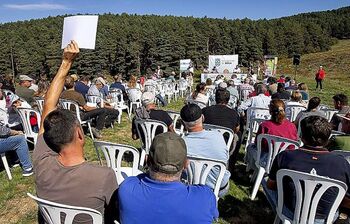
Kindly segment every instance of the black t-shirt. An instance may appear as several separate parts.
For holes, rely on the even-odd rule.
[[[228,107],[224,105],[215,105],[207,107],[206,107],[202,109],[202,110],[204,117],[204,123],[209,124],[217,125],[229,128],[233,130],[240,124],[239,116],[237,112],[235,110]]]
[[[276,175],[278,170],[283,169],[288,169],[308,173],[315,168],[317,175],[324,176],[344,182],[348,187],[347,196],[350,197],[350,165],[342,156],[331,153],[325,150],[318,152],[300,149],[302,150],[287,150],[282,152],[277,155],[273,163],[269,176],[270,179],[276,181]],[[322,197],[317,208],[316,218],[322,219],[326,218],[334,201],[336,192],[335,188],[329,188]],[[293,211],[294,211],[296,194],[295,195],[294,185],[290,178],[286,178],[283,184],[284,188],[284,200],[286,207]]]
[[[289,92],[287,91],[281,91],[283,92],[278,92],[273,94],[271,97],[273,99],[280,99],[289,100],[291,96]]]
[[[160,110],[150,110],[149,114],[150,118],[150,119],[159,121],[164,122],[167,126],[168,127],[172,124],[173,120],[172,119],[166,111]],[[134,117],[132,124],[132,134],[136,134],[138,136],[135,123],[134,121],[136,117]],[[161,127],[158,127],[156,131],[156,135],[157,135],[164,132],[163,131]],[[143,140],[143,135],[142,138]]]

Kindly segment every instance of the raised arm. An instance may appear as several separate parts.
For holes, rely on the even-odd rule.
[[[48,90],[45,96],[42,115],[41,119],[41,123],[40,127],[39,134],[43,134],[44,130],[43,124],[46,117],[51,111],[55,110],[61,93],[63,89],[64,85],[65,79],[72,65],[74,60],[77,56],[79,53],[79,49],[77,44],[75,41],[71,41],[71,43],[64,49],[61,66],[60,67],[58,71],[50,85]]]

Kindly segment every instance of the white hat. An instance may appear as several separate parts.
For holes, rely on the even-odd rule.
[[[219,83],[218,87],[222,89],[226,89],[227,87],[227,83],[226,82],[223,82]]]
[[[145,92],[142,94],[141,101],[144,106],[145,106],[149,104],[154,102],[155,98],[155,95],[151,92]]]
[[[20,81],[33,81],[33,79],[26,75],[20,75],[19,79],[20,77]]]

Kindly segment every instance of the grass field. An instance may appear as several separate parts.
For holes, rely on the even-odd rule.
[[[344,40],[335,45],[330,51],[326,52],[303,55],[301,61],[301,65],[298,70],[297,81],[307,83],[310,89],[311,96],[320,96],[324,103],[331,105],[332,103],[331,97],[336,93],[342,92],[350,96],[349,84],[348,83],[350,76],[350,40]],[[250,201],[249,196],[251,189],[251,184],[248,176],[245,172],[245,167],[242,161],[243,155],[241,152],[240,157],[231,181],[229,194],[219,201],[220,218],[218,223],[253,223],[267,224],[273,222],[274,216],[266,201],[262,192],[259,192],[255,201]],[[29,177],[25,178],[21,176],[21,168],[12,168],[13,180],[9,182],[4,171],[0,172],[0,223],[36,223],[37,208],[34,202],[26,196],[26,191],[35,194],[34,181],[33,177]],[[108,129],[103,132],[103,140],[132,145],[136,147],[140,146],[139,141],[132,141],[130,132],[131,126],[130,121],[126,119],[126,115],[123,113],[123,120],[121,125],[117,125],[112,129]],[[317,70],[319,65],[323,65],[326,71],[326,78],[323,92],[318,92],[314,91],[314,75]],[[292,75],[294,74],[294,68],[291,64],[291,59],[281,59],[279,62],[278,73]],[[90,138],[86,138],[85,155],[87,160],[93,162],[97,162],[97,157]],[[179,111],[183,104],[181,99],[178,102],[170,104],[165,110],[170,110]]]

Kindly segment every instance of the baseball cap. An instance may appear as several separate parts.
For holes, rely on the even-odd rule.
[[[104,85],[106,85],[106,81],[101,77],[98,77],[96,80],[96,82],[99,82],[103,84]]]
[[[33,81],[33,79],[26,75],[20,75],[19,79],[21,80],[19,81]]]
[[[162,173],[169,174],[173,174],[177,173],[183,169],[187,158],[187,150],[185,142],[181,137],[174,133],[170,132],[166,132],[158,135],[155,137],[151,145],[149,153],[150,161],[152,165],[152,170]]]
[[[147,104],[153,103],[155,99],[155,95],[151,92],[144,92],[141,97],[141,101],[144,106],[149,105]]]
[[[187,104],[181,109],[180,113],[181,119],[186,122],[192,122],[198,120],[202,115],[202,111],[200,107],[198,105],[194,104]]]

